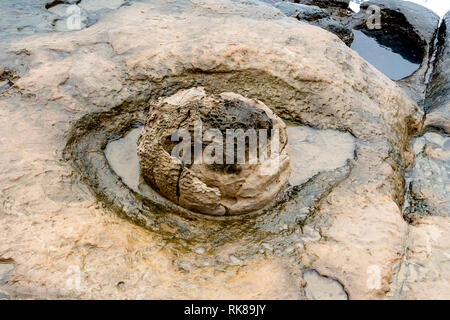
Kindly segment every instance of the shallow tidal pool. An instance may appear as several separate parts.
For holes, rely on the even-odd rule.
[[[305,126],[288,124],[287,128],[288,138],[288,142],[291,152],[291,175],[288,182],[292,185],[300,185],[306,182],[322,171],[332,171],[345,165],[349,159],[353,159],[355,151],[355,138],[349,133],[329,129],[325,130],[321,130]],[[142,128],[141,127],[131,129],[120,138],[109,142],[104,151],[107,159],[112,169],[130,189],[144,195],[148,191],[148,187],[140,176],[139,161],[137,154],[137,141]]]
[[[420,67],[420,63],[410,61],[400,54],[395,52],[390,48],[379,43],[376,38],[368,36],[360,30],[353,30],[354,36],[354,40],[351,46],[352,49],[359,53],[361,57],[368,61],[380,71],[393,80],[400,80],[412,74]]]

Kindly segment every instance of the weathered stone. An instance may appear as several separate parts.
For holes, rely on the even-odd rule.
[[[82,0],[79,4],[80,7],[86,10],[91,11],[97,11],[105,9],[109,9],[111,10],[119,8],[122,5],[127,1],[124,0]]]
[[[405,252],[400,262],[397,275],[392,281],[391,290],[387,296],[394,299],[425,300],[433,300],[450,299],[450,293],[448,289],[448,280],[450,277],[449,259],[450,245],[450,223],[448,217],[431,216],[423,217],[416,218],[414,224],[410,225],[407,240],[405,243]]]
[[[442,22],[439,34],[438,43],[438,49],[434,63],[434,69],[431,76],[431,80],[427,88],[427,94],[425,107],[427,111],[424,128],[432,127],[443,131],[448,134],[450,133],[450,12],[447,13]]]
[[[76,21],[79,12],[81,20],[80,29],[84,29],[88,26],[93,25],[101,16],[110,11],[118,8],[125,3],[131,2],[134,0],[114,0],[110,1],[100,0],[56,0],[52,1],[46,0],[36,0],[31,3],[25,0],[16,0],[3,3],[0,9],[0,16],[2,16],[0,23],[0,35],[4,38],[24,36],[43,32],[66,31],[78,31],[79,28],[67,28],[67,22],[70,16],[74,16],[71,21]],[[79,9],[74,10],[74,7]]]
[[[323,8],[337,7],[345,9],[349,7],[350,0],[295,0],[290,2],[293,2],[308,5],[314,5]]]
[[[349,133],[345,133],[332,130],[319,130],[304,126],[290,126],[287,128],[291,157],[291,175],[288,181],[294,185],[301,185],[321,172],[326,171],[332,171],[345,165],[350,160],[354,158],[355,148],[355,140]]]
[[[353,41],[354,37],[353,33],[350,27],[344,24],[343,23],[332,18],[327,18],[314,22],[311,23],[315,25],[319,26],[324,29],[335,34],[348,46],[350,46]]]
[[[300,4],[289,2],[278,2],[273,5],[277,8],[287,16],[290,17],[294,17],[299,20],[314,21],[319,19],[326,18],[330,16],[329,12],[316,6],[312,6]]]
[[[403,198],[403,173],[411,158],[408,148],[411,136],[420,128],[422,115],[417,105],[399,88],[329,32],[282,16],[279,10],[258,1],[205,0],[198,1],[179,0],[175,2],[153,0],[149,3],[137,3],[114,11],[94,25],[78,32],[37,34],[23,39],[9,39],[3,43],[9,50],[0,51],[2,65],[18,74],[14,85],[0,93],[0,205],[0,256],[11,256],[17,266],[10,274],[6,289],[35,297],[172,299],[177,298],[222,298],[305,299],[302,269],[310,267],[342,284],[349,298],[384,298],[396,273],[395,267],[402,255],[408,228],[399,208]],[[149,106],[182,90],[200,86],[212,93],[232,92],[261,101],[281,117],[322,129],[334,129],[351,133],[356,139],[356,157],[343,169],[320,173],[300,188],[294,188],[285,203],[266,214],[239,220],[212,221],[182,214],[167,202],[145,201],[122,182],[109,166],[103,151],[108,141],[116,138],[132,126],[145,120]],[[368,274],[377,265],[380,272],[380,286],[367,286]],[[442,277],[442,288],[448,288],[448,277]],[[201,246],[207,251],[201,256],[194,250]],[[188,265],[189,273],[179,267]]]
[[[422,6],[409,1],[395,0],[371,0],[361,4],[361,10],[358,14],[354,16],[352,24],[354,28],[361,29],[364,33],[373,37],[382,45],[390,48],[395,52],[400,54],[412,62],[421,64],[419,69],[409,76],[396,82],[417,102],[422,105],[425,98],[426,82],[426,78],[430,60],[434,47],[434,40],[436,35],[440,20],[439,16],[430,10]],[[381,29],[371,29],[367,28],[367,19],[372,19],[372,6],[380,8],[381,18]]]
[[[349,46],[353,40],[353,34],[351,28],[350,28],[340,21],[334,19],[329,11],[320,8],[316,6],[307,5],[288,2],[278,2],[273,5],[286,15],[297,19],[301,21],[305,21],[313,25],[315,25],[335,34]]]
[[[205,93],[204,88],[194,88],[187,90],[182,90],[152,106],[143,130],[140,135],[137,150],[140,160],[141,173],[146,181],[163,195],[172,201],[195,212],[221,216],[242,214],[258,210],[268,205],[285,186],[290,174],[290,154],[284,122],[262,103],[231,93],[223,93],[216,96]],[[248,142],[241,146],[228,130],[243,130],[241,135],[255,133],[255,149],[251,148]],[[267,145],[259,145],[271,151],[267,158],[258,157],[259,149],[257,143],[261,141],[256,135],[261,129],[266,133]],[[184,141],[178,142],[182,150],[176,149],[178,140],[188,138],[182,137],[182,129],[189,135],[189,142]],[[275,151],[270,148],[272,139],[277,139],[279,150]],[[191,147],[196,143],[200,145],[200,155]],[[227,145],[231,136],[232,148]],[[174,139],[172,135],[178,132],[179,136]],[[250,164],[252,155],[256,162]],[[189,150],[187,154],[183,142]],[[244,153],[239,155],[241,147]],[[180,150],[184,155],[179,156]],[[279,132],[276,136],[270,135]]]
[[[344,290],[341,284],[335,280],[321,276],[319,273],[313,270],[308,270],[302,275],[306,283],[305,289],[306,297],[311,300],[347,300],[347,295]]]

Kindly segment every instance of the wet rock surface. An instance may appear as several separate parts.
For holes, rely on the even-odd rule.
[[[320,19],[329,17],[330,15],[327,10],[314,6],[300,4],[289,2],[278,2],[273,5],[287,16],[296,18],[299,20],[314,21]]]
[[[411,2],[398,0],[374,0],[361,3],[361,11],[352,17],[352,26],[366,35],[375,39],[379,44],[388,48],[394,52],[402,56],[405,60],[418,65],[417,70],[410,69],[416,71],[402,79],[393,78],[417,102],[423,107],[425,96],[427,72],[429,71],[430,64],[430,60],[434,51],[434,43],[439,23],[439,16],[430,10],[417,4]],[[381,23],[380,28],[369,28],[367,22],[373,22],[373,6],[380,8],[381,17],[380,21]]]
[[[402,54],[394,52],[388,47],[381,44],[376,38],[366,34],[364,31],[358,30],[353,30],[354,40],[351,46],[352,49],[358,52],[361,56],[372,64],[392,80],[400,80],[414,73],[421,65],[421,59],[407,59]]]
[[[294,186],[300,186],[324,171],[332,171],[346,166],[350,160],[354,159],[355,146],[355,142],[351,135],[332,130],[319,130],[304,126],[300,126],[293,123],[288,123],[287,129],[289,145],[293,159],[291,161],[291,174],[289,178],[289,183]],[[114,171],[128,187],[144,196],[149,187],[146,187],[141,175],[139,165],[139,159],[137,155],[137,145],[138,138],[142,130],[142,126],[132,129],[125,133],[120,139],[114,140],[109,142],[105,149],[105,155],[109,164]]]
[[[150,186],[175,203],[193,211],[213,215],[234,215],[252,212],[260,209],[269,204],[286,185],[290,172],[290,154],[284,122],[262,103],[233,93],[222,93],[218,95],[208,95],[203,88],[193,88],[188,90],[182,90],[164,100],[151,108],[143,130],[140,135],[137,152],[140,160],[141,173]],[[257,152],[262,152],[263,147],[269,153],[266,157],[259,157]],[[266,142],[256,135],[261,131],[265,132]],[[247,138],[255,143],[246,140],[246,135],[253,132],[255,136]],[[277,139],[277,146],[272,144],[273,139]],[[239,131],[243,140],[240,142]]]
[[[332,130],[319,130],[303,126],[296,126],[290,125],[287,130],[291,155],[291,175],[288,181],[293,185],[301,185],[319,173],[325,171],[332,171],[338,168],[345,166],[348,160],[354,159],[355,155],[355,140],[350,134]]]
[[[361,9],[365,10],[372,5],[380,7],[382,15],[382,23],[389,25],[413,39],[418,35],[421,39],[426,41],[431,46],[433,38],[436,34],[436,32],[439,22],[439,16],[432,11],[418,4],[409,1],[393,0],[371,0],[361,4]]]
[[[10,272],[14,270],[15,267],[13,259],[0,258],[0,300],[9,300],[11,299],[11,295],[5,290],[3,288],[7,282],[9,277]]]
[[[438,130],[441,130],[447,134],[450,134],[450,13],[447,13],[442,22],[439,33],[439,38],[437,43],[438,47],[438,51],[436,55],[434,71],[431,76],[431,80],[427,88],[426,106],[427,112],[426,119],[424,125],[425,128],[434,128]]]
[[[427,112],[424,121],[424,129],[421,135],[412,140],[411,144],[415,159],[413,164],[408,170],[406,177],[406,192],[403,212],[406,218],[410,223],[404,254],[397,275],[392,283],[391,290],[388,296],[404,299],[448,299],[449,295],[445,279],[450,278],[450,269],[448,265],[450,248],[448,240],[450,207],[449,202],[450,184],[449,180],[450,164],[449,152],[450,144],[448,134],[448,83],[448,39],[447,28],[449,21],[449,13],[442,21],[436,43],[438,47],[433,62],[434,69],[427,90],[425,105]]]
[[[449,58],[450,38],[447,31],[447,25],[450,21],[450,14],[447,14],[442,21],[437,42],[438,49],[435,58],[433,72],[427,89],[426,104],[426,111],[423,134],[412,141],[412,149],[415,155],[415,160],[413,165],[409,170],[407,177],[409,184],[406,200],[405,213],[412,220],[416,219],[418,215],[429,215],[448,216],[450,212],[449,195],[450,195],[449,178],[450,162],[449,153],[450,143],[448,135],[448,128],[450,104]]]
[[[353,34],[351,28],[346,25],[343,21],[329,10],[323,9],[315,5],[310,5],[314,3],[308,3],[308,5],[289,2],[278,2],[273,5],[287,16],[295,18],[300,21],[304,21],[322,28],[337,35],[343,42],[349,45],[353,42]]]
[[[414,219],[414,215],[431,215],[450,216],[450,180],[449,176],[450,168],[450,138],[442,135],[436,132],[427,132],[422,136],[413,140],[412,145],[412,149],[415,155],[415,159],[414,163],[406,175],[408,186],[404,213],[408,216],[411,215],[410,219]]]
[[[3,18],[0,22],[0,35],[5,38],[25,36],[32,34],[44,32],[65,31],[76,31],[92,25],[101,17],[106,13],[128,4],[133,0],[114,0],[110,1],[100,0],[37,0],[32,2],[20,0],[18,1],[5,1],[0,9],[0,14]]]
[[[426,299],[430,300],[437,299],[450,299],[447,280],[450,276],[449,259],[450,245],[449,247],[450,224],[448,218],[435,216],[417,218],[413,224],[409,226],[408,237],[405,243],[405,249],[404,254],[398,266],[398,272],[392,283],[390,292],[386,296],[398,299]]]
[[[307,5],[311,5],[318,6],[324,8],[337,7],[345,9],[349,7],[350,0],[293,0],[295,1],[290,1],[293,2]]]
[[[423,223],[410,225],[403,219],[401,209],[404,190],[403,174],[411,161],[409,140],[420,128],[423,115],[416,104],[398,87],[333,35],[317,27],[299,23],[280,14],[279,10],[257,1],[241,2],[221,0],[167,2],[154,0],[148,3],[136,3],[108,13],[108,18],[76,33],[46,33],[8,41],[8,53],[1,52],[2,67],[19,75],[13,86],[0,92],[0,155],[3,165],[0,174],[0,256],[14,259],[15,269],[8,273],[8,282],[0,285],[1,290],[34,297],[105,298],[216,298],[307,299],[304,269],[314,268],[321,276],[338,281],[350,299],[397,297],[409,287],[408,297],[420,297],[423,288],[440,280],[439,296],[448,296],[448,275],[444,264],[448,243],[445,236],[431,243],[432,255],[421,255],[416,248],[427,248],[420,232],[427,222],[449,235],[441,216],[419,217]],[[323,130],[331,129],[350,133],[355,139],[355,156],[342,167],[320,172],[303,184],[291,187],[270,211],[243,219],[207,219],[193,215],[154,192],[145,198],[125,184],[109,165],[105,155],[105,147],[135,126],[144,125],[150,106],[180,91],[201,86],[213,94],[231,92],[263,102],[279,117]],[[436,270],[416,279],[402,274],[403,266],[418,261]],[[372,270],[380,271],[374,285],[367,285]]]
[[[305,289],[306,297],[311,300],[347,300],[347,295],[344,290],[341,284],[335,280],[321,276],[319,273],[314,270],[308,270],[304,272],[303,276],[306,283]]]

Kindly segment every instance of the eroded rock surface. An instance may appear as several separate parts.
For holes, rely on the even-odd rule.
[[[290,1],[292,2],[299,3],[307,5],[313,5],[318,6],[324,8],[337,7],[346,9],[349,6],[350,0],[293,0],[295,1]]]
[[[424,127],[427,128],[431,127],[443,131],[448,135],[450,132],[450,13],[447,13],[443,20],[440,28],[438,44],[438,51],[436,55],[435,65],[430,83],[427,89],[427,94],[426,105],[427,113]]]
[[[303,275],[305,282],[306,282],[305,291],[307,298],[311,300],[347,300],[347,295],[344,290],[342,286],[335,280],[321,276],[320,274],[313,270],[307,270]]]
[[[449,224],[450,206],[449,202],[450,188],[449,174],[450,170],[450,141],[448,136],[449,108],[449,38],[447,29],[449,24],[450,14],[447,14],[442,22],[439,33],[437,53],[433,62],[434,68],[427,90],[425,105],[427,112],[424,123],[424,132],[412,141],[412,150],[415,155],[415,159],[406,177],[407,187],[403,213],[410,222],[407,240],[405,244],[405,253],[399,267],[399,271],[393,282],[389,296],[404,299],[448,299],[449,295],[448,286],[446,279],[450,278],[449,257],[450,259],[449,234]]]
[[[416,218],[413,224],[409,226],[407,241],[405,243],[405,249],[403,257],[399,264],[399,270],[392,283],[391,290],[387,296],[397,299],[449,299],[448,280],[450,276],[449,257],[450,247],[449,245],[450,225],[448,217],[432,216],[421,216]]]
[[[407,180],[408,186],[407,193],[405,215],[438,215],[446,217],[450,216],[450,179],[449,175],[450,169],[450,138],[442,135],[436,132],[427,132],[422,136],[413,140],[412,145],[415,156],[415,160],[407,175]]]
[[[0,257],[14,259],[15,265],[2,289],[15,296],[89,298],[226,298],[306,299],[302,269],[313,268],[323,276],[338,280],[350,298],[385,298],[397,274],[399,262],[404,256],[408,228],[400,209],[403,197],[403,174],[410,162],[409,143],[412,135],[420,128],[422,115],[417,105],[394,83],[370,65],[329,32],[285,17],[276,9],[258,1],[202,0],[169,2],[155,0],[123,7],[110,13],[94,25],[78,32],[37,34],[23,39],[9,39],[3,45],[9,49],[1,53],[2,68],[16,72],[17,78],[12,86],[0,92],[0,154],[2,166],[0,173]],[[251,99],[258,99],[280,117],[322,129],[332,129],[351,133],[356,141],[355,157],[342,168],[321,172],[308,182],[292,188],[273,210],[241,220],[208,220],[186,215],[172,204],[156,197],[147,201],[125,185],[109,166],[103,150],[109,141],[115,139],[135,125],[144,123],[150,106],[176,93],[194,87],[203,87],[212,94],[232,92]],[[368,282],[372,270],[379,271],[378,283]],[[443,260],[446,244],[442,244],[439,259]],[[442,287],[447,284],[449,278],[442,274]]]
[[[361,11],[353,17],[353,24],[355,28],[376,39],[380,44],[392,49],[396,53],[400,54],[410,62],[419,64],[420,66],[415,72],[397,82],[413,99],[423,107],[423,102],[425,98],[427,72],[429,72],[430,62],[434,49],[434,41],[437,34],[440,19],[439,16],[430,10],[422,6],[412,2],[400,0],[371,0],[361,4]],[[367,20],[373,24],[373,7],[380,8],[381,18],[381,28],[368,28]]]
[[[335,34],[349,46],[353,40],[353,34],[351,28],[347,25],[337,16],[333,15],[329,10],[323,9],[315,5],[310,5],[287,2],[278,2],[273,5],[286,15],[297,19],[297,20],[306,22],[320,27]],[[307,4],[313,4],[312,2]]]
[[[182,90],[164,100],[151,108],[143,130],[140,135],[137,152],[140,159],[141,172],[145,180],[163,195],[175,203],[193,211],[214,215],[234,215],[252,212],[262,208],[271,202],[286,184],[290,174],[290,154],[284,122],[261,102],[245,98],[240,95],[232,93],[222,93],[218,95],[208,95],[203,88],[194,88],[187,90]],[[257,155],[264,147],[268,153],[264,158]],[[265,132],[265,142],[257,135],[261,131]],[[246,134],[251,135],[252,131],[255,136],[246,138]],[[249,143],[246,139],[253,140],[254,146]],[[275,138],[277,145],[271,144]]]

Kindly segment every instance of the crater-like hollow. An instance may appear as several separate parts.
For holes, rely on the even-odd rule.
[[[212,215],[234,215],[252,212],[268,206],[285,187],[302,185],[321,172],[332,171],[346,165],[348,160],[354,158],[355,148],[355,139],[351,134],[334,130],[321,130],[291,122],[286,124],[261,102],[231,93],[225,93],[218,95],[208,95],[203,88],[194,88],[182,91],[162,100],[150,109],[145,125],[139,125],[129,130],[122,136],[109,142],[104,151],[106,157],[111,168],[131,190],[145,197],[152,198],[156,192],[178,205],[194,212]],[[239,155],[240,142],[244,142],[243,159],[238,159]],[[196,151],[195,135],[200,133],[202,139]],[[251,145],[251,132],[258,135],[254,138],[258,143]],[[274,158],[271,152],[275,145],[280,149]],[[254,154],[254,163],[250,163],[252,147],[256,147]],[[237,139],[230,140],[226,140],[228,134],[235,134]],[[258,158],[264,150],[267,147],[265,158]],[[273,139],[279,139],[278,144],[272,144]],[[245,136],[239,141],[239,132]],[[199,149],[201,161],[197,163]],[[232,157],[228,157],[231,151]],[[246,163],[238,163],[242,160]]]
[[[201,87],[182,90],[151,107],[143,129],[139,136],[137,150],[140,170],[144,181],[161,195],[184,208],[195,212],[219,216],[244,214],[261,209],[270,203],[286,185],[290,172],[290,156],[285,123],[260,101],[249,99],[234,93],[208,94]]]
[[[410,33],[406,34],[398,30],[383,25],[382,29],[369,29],[366,27],[354,30],[354,39],[351,48],[357,52],[366,60],[391,79],[394,80],[399,80],[409,76],[419,69],[424,57],[424,53],[423,46],[418,36]]]

